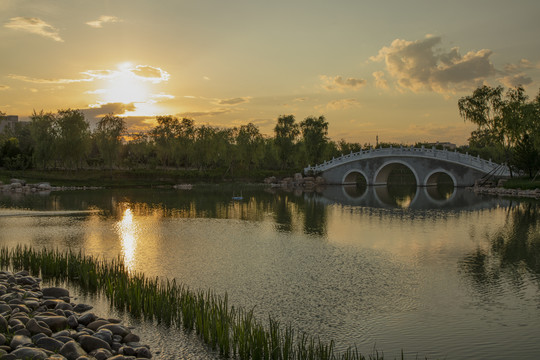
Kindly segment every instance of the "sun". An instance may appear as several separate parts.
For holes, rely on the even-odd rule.
[[[118,70],[114,72],[114,75],[106,79],[105,80],[105,88],[101,90],[102,100],[107,103],[122,103],[126,104],[135,103],[144,103],[150,100],[151,97],[150,90],[147,83],[139,77],[134,74],[132,65],[129,63],[123,63],[118,66]]]

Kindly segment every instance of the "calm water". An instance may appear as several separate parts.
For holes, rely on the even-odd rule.
[[[229,294],[230,303],[254,310],[258,318],[266,319],[269,314],[299,329],[327,340],[334,339],[339,350],[355,344],[367,355],[376,347],[389,359],[399,355],[402,348],[407,358],[467,358],[540,358],[540,208],[536,202],[479,197],[466,190],[430,189],[411,187],[329,187],[322,194],[273,191],[245,186],[214,187],[180,190],[108,190],[54,193],[46,195],[0,195],[0,244],[30,244],[34,246],[83,249],[86,253],[108,257],[124,256],[129,267],[148,275],[173,277],[195,289],[210,289]],[[213,356],[189,336],[137,322],[140,334],[161,353],[157,358],[209,358]],[[242,190],[244,201],[232,202],[231,195]],[[102,299],[89,299],[107,310]]]

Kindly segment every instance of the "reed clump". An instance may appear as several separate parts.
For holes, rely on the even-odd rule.
[[[227,295],[221,296],[212,291],[195,291],[182,284],[177,284],[175,280],[148,278],[144,274],[130,272],[120,257],[112,260],[106,260],[70,250],[64,251],[44,249],[37,250],[28,246],[17,246],[11,249],[4,246],[0,248],[0,267],[18,270],[26,270],[45,279],[70,282],[76,284],[85,290],[106,295],[112,305],[128,312],[134,316],[195,332],[203,341],[226,358],[264,360],[301,360],[305,359],[348,360],[383,359],[381,355],[377,353],[365,357],[355,348],[350,348],[341,353],[335,351],[333,341],[326,343],[315,337],[302,333],[297,334],[290,325],[282,327],[279,322],[270,317],[266,324],[254,319],[253,312],[229,306]]]

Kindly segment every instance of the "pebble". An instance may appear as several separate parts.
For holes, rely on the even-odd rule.
[[[40,288],[41,279],[31,276],[25,271],[14,273],[7,271],[0,271],[0,360],[18,359],[71,360],[96,359],[98,360],[136,358],[153,358],[148,345],[140,345],[138,336],[132,333],[130,328],[121,324],[117,319],[104,319],[88,311],[92,309],[91,305],[70,303],[69,290],[62,288]]]

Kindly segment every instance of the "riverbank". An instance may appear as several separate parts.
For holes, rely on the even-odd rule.
[[[291,171],[274,171],[268,170],[248,171],[232,174],[225,169],[198,170],[194,169],[159,169],[119,170],[106,170],[86,169],[74,171],[60,170],[49,170],[45,171],[33,170],[9,171],[0,169],[0,183],[9,184],[12,178],[23,179],[28,183],[40,183],[45,182],[57,187],[100,187],[115,188],[172,186],[178,184],[221,183],[262,183],[264,179],[270,176],[284,177],[289,175]]]
[[[68,289],[57,287],[40,288],[41,279],[30,275],[28,271],[13,272],[4,270],[0,272],[0,358],[7,360],[18,359],[55,360],[78,359],[91,357],[95,359],[125,359],[127,355],[139,358],[153,358],[149,346],[140,344],[140,338],[118,320],[101,318],[89,311],[94,307],[90,305],[73,303]]]

